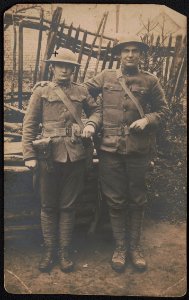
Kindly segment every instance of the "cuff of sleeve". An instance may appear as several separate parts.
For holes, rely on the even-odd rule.
[[[97,126],[94,122],[90,121],[89,121],[85,124],[88,125],[92,125],[96,131]]]

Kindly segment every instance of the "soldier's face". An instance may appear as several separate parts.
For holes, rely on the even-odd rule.
[[[66,63],[57,63],[53,65],[52,70],[53,68],[54,77],[55,79],[60,81],[63,80],[70,80],[73,72],[74,70],[74,66],[70,64]]]
[[[133,44],[126,46],[125,46],[121,52],[121,62],[123,66],[128,67],[134,67],[138,66],[140,58],[141,53],[139,48],[135,45],[131,45]]]

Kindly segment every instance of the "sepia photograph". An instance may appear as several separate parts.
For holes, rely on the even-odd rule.
[[[4,289],[8,294],[85,295],[167,297],[182,297],[187,293],[186,232],[187,209],[186,194],[187,170],[187,17],[167,6],[158,4],[39,3],[15,4],[4,12],[4,171]]]

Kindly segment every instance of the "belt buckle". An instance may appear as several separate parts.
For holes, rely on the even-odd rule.
[[[72,128],[70,127],[66,127],[66,136],[71,136],[72,134]]]

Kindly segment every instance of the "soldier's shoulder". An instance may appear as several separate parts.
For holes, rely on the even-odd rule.
[[[40,89],[44,89],[42,88],[47,87],[52,83],[49,81],[39,81],[41,82],[37,82],[34,86],[32,90],[34,92],[37,88],[39,90]]]
[[[102,72],[102,73],[107,74],[115,73],[116,71],[116,69],[104,69]]]
[[[82,83],[72,82],[73,85],[79,93],[86,94],[88,95],[88,90],[84,83]]]
[[[142,74],[145,74],[143,75],[147,76],[148,79],[155,80],[159,80],[157,76],[152,73],[148,71],[141,70]]]

